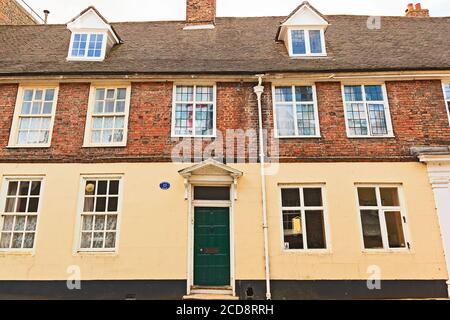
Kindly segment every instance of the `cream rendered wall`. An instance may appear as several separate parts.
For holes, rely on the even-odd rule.
[[[280,164],[278,174],[267,177],[267,192],[271,274],[273,279],[367,279],[367,266],[376,265],[381,267],[382,279],[448,279],[432,191],[429,183],[425,165],[416,163],[298,163],[294,164]],[[122,163],[118,164],[0,164],[0,176],[46,174],[35,249],[32,255],[0,253],[0,280],[63,280],[67,278],[67,266],[80,265],[82,279],[187,279],[188,221],[188,203],[184,198],[184,183],[177,171],[186,167],[190,164],[175,164]],[[81,174],[117,174],[124,173],[124,185],[122,218],[120,228],[119,249],[116,254],[82,254],[74,252],[77,212]],[[363,253],[354,182],[381,183],[402,183],[406,204],[412,248],[411,252],[397,253]],[[326,184],[331,251],[326,253],[284,252],[282,246],[279,183],[322,183]],[[231,166],[245,173],[238,181],[238,197],[234,209],[234,228],[236,280],[264,280],[264,259],[259,164],[240,164]],[[166,191],[160,190],[159,185],[162,181],[169,181],[173,187]]]
[[[67,268],[72,265],[78,265],[81,269],[82,280],[105,279],[187,279],[188,223],[188,202],[184,198],[184,180],[177,172],[190,164],[167,164],[129,163],[125,164],[0,164],[0,176],[30,175],[45,174],[45,184],[43,192],[34,254],[0,253],[0,280],[63,280],[67,278]],[[74,249],[75,238],[80,230],[76,230],[77,211],[81,174],[123,174],[123,204],[117,253],[112,254],[96,253],[77,253]],[[238,264],[236,268],[237,279],[247,279],[263,278],[264,274],[263,245],[261,209],[259,198],[259,167],[255,165],[236,166],[246,171],[239,183],[239,199],[236,203],[235,224],[235,253]],[[166,191],[160,189],[159,184],[164,181],[171,182],[171,188]]]
[[[374,265],[380,266],[382,279],[447,279],[447,273],[432,190],[429,183],[425,164],[416,163],[324,163],[318,164],[287,164],[281,165],[278,175],[268,177],[267,184],[270,188],[268,195],[268,203],[272,279],[367,279],[371,274],[367,273],[367,267]],[[355,183],[402,183],[410,234],[411,251],[390,253],[368,252],[363,250],[362,245],[361,230],[356,200]],[[280,200],[279,189],[275,186],[279,183],[326,183],[328,214],[331,244],[331,249],[326,253],[283,252],[280,219]]]

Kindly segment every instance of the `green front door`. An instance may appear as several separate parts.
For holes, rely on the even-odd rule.
[[[195,207],[194,230],[194,285],[199,286],[226,286],[230,285],[230,235],[229,208],[211,208]]]

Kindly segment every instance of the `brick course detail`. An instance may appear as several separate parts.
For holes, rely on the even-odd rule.
[[[147,161],[158,162],[171,161],[171,150],[180,143],[180,139],[171,137],[172,97],[173,82],[143,82],[132,84],[128,137],[127,147],[82,148],[83,143],[90,83],[64,83],[60,84],[51,148],[7,148],[18,88],[16,84],[0,84],[0,162],[92,162]],[[395,138],[347,138],[346,133],[344,113],[340,82],[316,83],[321,133],[321,138],[278,139],[281,162],[308,161],[414,161],[415,157],[411,153],[410,148],[421,146],[446,146],[450,144],[450,130],[440,81],[394,81],[386,83]],[[250,130],[256,133],[258,129],[257,104],[252,88],[254,84],[246,83],[217,83],[217,130],[224,134],[224,159],[231,150],[235,154],[240,141],[226,131],[230,129]],[[266,84],[265,93],[263,97],[263,118],[264,126],[273,136],[273,114],[270,84]],[[257,153],[256,144],[247,144],[253,137],[247,138],[245,155],[241,156],[254,161]],[[209,144],[214,139],[192,139],[190,146],[194,150],[195,144],[200,142],[201,148],[208,150],[213,149]],[[221,149],[217,152],[212,151],[211,156],[221,156]]]

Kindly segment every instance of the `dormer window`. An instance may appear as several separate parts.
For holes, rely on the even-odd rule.
[[[290,46],[291,50],[290,54],[293,56],[323,55],[325,52],[325,46],[324,39],[323,30],[304,29],[290,29]]]
[[[70,53],[72,58],[104,58],[104,34],[98,33],[74,33],[73,35],[71,53]]]
[[[109,50],[116,44],[120,43],[120,40],[110,24],[106,21],[94,7],[90,7],[85,10],[77,17],[67,24],[68,28],[72,33],[67,60],[83,61],[81,60],[92,61],[103,61],[105,58]]]
[[[328,25],[328,23],[324,16],[321,14],[307,2],[304,2],[281,23],[278,34],[277,39],[284,42],[290,56],[293,57],[316,57],[326,56],[325,31]]]

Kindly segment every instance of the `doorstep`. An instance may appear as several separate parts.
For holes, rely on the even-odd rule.
[[[211,294],[192,294],[183,296],[183,300],[239,300],[239,297],[226,294],[215,294],[209,293]]]

